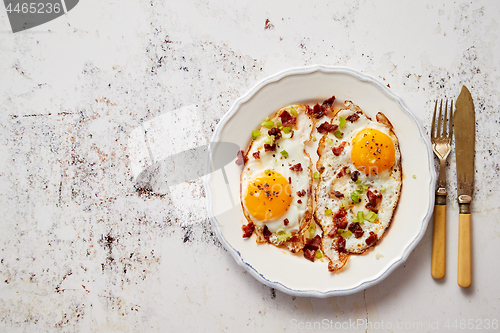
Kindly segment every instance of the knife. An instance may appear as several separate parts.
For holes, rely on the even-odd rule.
[[[456,110],[454,116],[456,156],[457,178],[457,191],[459,207],[459,234],[458,257],[458,276],[457,281],[459,286],[463,288],[468,288],[472,282],[471,234],[471,212],[470,208],[474,187],[475,124],[475,120],[474,105],[472,97],[467,87],[462,86],[462,90],[456,101]]]

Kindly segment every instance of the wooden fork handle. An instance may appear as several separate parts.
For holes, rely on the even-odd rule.
[[[440,279],[444,277],[446,273],[446,204],[436,204],[434,208],[433,232],[432,249],[431,273],[432,277],[436,279]]]
[[[458,277],[457,281],[459,286],[463,288],[467,288],[471,286],[472,280],[472,269],[471,246],[471,214],[462,214],[462,212],[459,216],[459,233],[458,256]]]

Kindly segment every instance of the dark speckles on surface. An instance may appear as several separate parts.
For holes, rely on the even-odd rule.
[[[276,299],[276,292],[274,288],[270,288],[271,294],[271,299]]]
[[[192,227],[190,226],[186,227],[182,227],[183,231],[184,229],[183,243],[189,242],[191,240],[190,238],[192,234]]]
[[[100,242],[109,252],[110,253],[112,252],[113,242],[117,241],[114,237],[113,238],[109,232],[106,236],[102,235],[101,234],[101,238]]]
[[[202,236],[203,240],[207,243],[215,246],[218,248],[225,250],[225,249],[214,232],[213,231],[211,226],[209,222],[207,220],[207,223],[203,225],[203,229]]]

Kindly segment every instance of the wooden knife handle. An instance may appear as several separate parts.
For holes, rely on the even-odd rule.
[[[472,269],[471,246],[471,214],[459,214],[459,233],[458,256],[458,285],[463,288],[467,288],[471,285],[472,281]]]
[[[432,277],[436,279],[440,279],[444,277],[446,273],[446,205],[435,205],[434,210],[433,231],[432,250],[431,273]]]

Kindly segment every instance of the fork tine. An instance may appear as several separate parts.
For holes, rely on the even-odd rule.
[[[447,138],[447,129],[448,125],[447,121],[448,117],[448,99],[446,99],[445,104],[445,108],[443,117],[442,128],[442,132],[441,137],[443,138]]]
[[[450,112],[449,125],[448,138],[451,140],[453,133],[453,100],[451,100],[451,107]]]
[[[440,105],[439,111],[439,115],[437,129],[436,135],[437,137],[441,137],[442,133],[441,127],[442,121],[442,112],[443,100],[441,100]]]
[[[438,100],[436,100],[435,105],[432,121],[431,128],[431,139],[434,139],[435,137],[435,129],[436,131],[435,124],[436,115]]]

